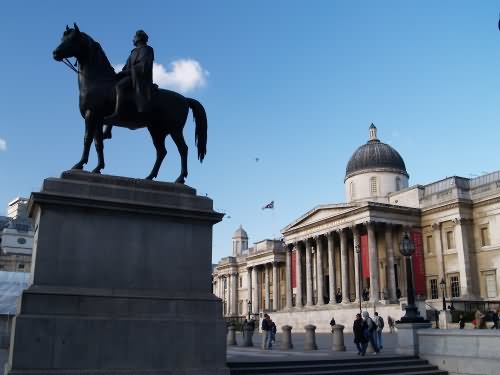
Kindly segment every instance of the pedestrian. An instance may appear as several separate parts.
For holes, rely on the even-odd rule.
[[[492,320],[493,324],[491,328],[492,329],[499,329],[499,310],[492,312],[493,313]]]
[[[388,316],[387,321],[388,319],[388,324],[390,332],[390,333],[394,333],[394,327],[395,323],[394,319],[390,316]]]
[[[366,324],[366,328],[364,332],[365,336],[366,337],[367,337],[369,343],[373,346],[374,352],[373,354],[377,354],[379,353],[379,349],[377,345],[377,343],[375,339],[375,334],[377,327],[375,323],[369,315],[368,311],[364,311],[362,315],[363,319]]]
[[[375,337],[378,349],[381,350],[383,349],[383,337],[382,333],[384,326],[384,322],[383,317],[379,316],[378,312],[375,312],[374,315],[374,319],[373,319],[377,327],[375,333]]]
[[[332,334],[333,332],[333,326],[337,324],[336,323],[334,318],[333,316],[330,322],[331,330]]]
[[[262,340],[262,349],[265,350],[270,350],[272,346],[271,341],[271,329],[270,316],[266,313],[263,318],[261,328],[263,333]]]
[[[275,344],[276,335],[277,329],[276,324],[271,320],[270,319],[271,327],[271,344]]]
[[[459,327],[460,329],[464,329],[465,327],[465,321],[464,316],[465,315],[461,314],[459,316]]]
[[[476,327],[477,328],[482,329],[486,328],[485,320],[485,316],[478,308],[475,313]]]
[[[256,324],[255,317],[252,316],[251,320],[249,321],[248,322],[248,331],[251,336],[253,336],[254,330],[255,332]]]
[[[340,287],[339,289],[338,287],[335,298],[337,303],[341,303],[342,301],[342,295]]]
[[[366,324],[361,317],[361,314],[357,313],[353,326],[354,342],[356,346],[358,351],[358,355],[365,356],[368,340],[365,336],[365,332],[367,329]]]
[[[245,337],[246,331],[248,328],[248,320],[246,319],[244,319],[244,321],[242,325],[242,335],[244,339]]]
[[[401,291],[398,287],[396,290],[396,295],[397,299],[400,299],[402,295]]]

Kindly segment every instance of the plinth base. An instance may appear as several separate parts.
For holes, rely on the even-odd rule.
[[[69,375],[108,374],[118,375],[147,374],[196,374],[227,375],[225,336],[225,325],[222,317],[220,300],[213,295],[210,287],[212,227],[223,216],[213,211],[211,199],[196,196],[195,190],[182,185],[66,171],[61,178],[46,179],[41,193],[32,193],[29,206],[35,229],[31,286],[23,292],[12,330],[11,349],[5,374]]]
[[[407,355],[416,356],[419,354],[419,345],[417,333],[417,330],[430,328],[433,325],[429,322],[421,323],[406,323],[396,322],[397,334],[397,342],[396,353],[403,355]]]

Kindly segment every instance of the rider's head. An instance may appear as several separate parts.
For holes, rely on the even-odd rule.
[[[141,42],[145,44],[147,44],[149,38],[147,34],[142,30],[139,30],[135,33],[133,41],[135,47],[137,44]]]

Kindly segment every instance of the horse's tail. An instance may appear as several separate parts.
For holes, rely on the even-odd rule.
[[[207,138],[207,118],[205,110],[201,103],[196,100],[191,98],[187,98],[188,104],[192,111],[196,126],[195,129],[195,141],[198,151],[198,159],[202,162],[206,154]]]

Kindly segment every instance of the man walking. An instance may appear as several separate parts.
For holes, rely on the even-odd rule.
[[[375,333],[375,337],[378,349],[381,350],[383,347],[383,337],[382,333],[384,326],[384,322],[383,317],[379,316],[378,312],[375,312],[374,315],[374,319],[373,319],[377,327]]]
[[[262,322],[261,328],[263,333],[262,340],[262,349],[265,350],[267,349],[270,350],[272,346],[271,341],[271,329],[272,329],[270,317],[267,313],[265,315],[264,313],[264,318]]]
[[[367,311],[364,311],[362,315],[367,328],[365,334],[367,338],[369,343],[373,346],[374,352],[373,354],[377,354],[379,353],[379,349],[376,342],[375,338],[375,334],[377,327],[374,321],[372,320]]]

